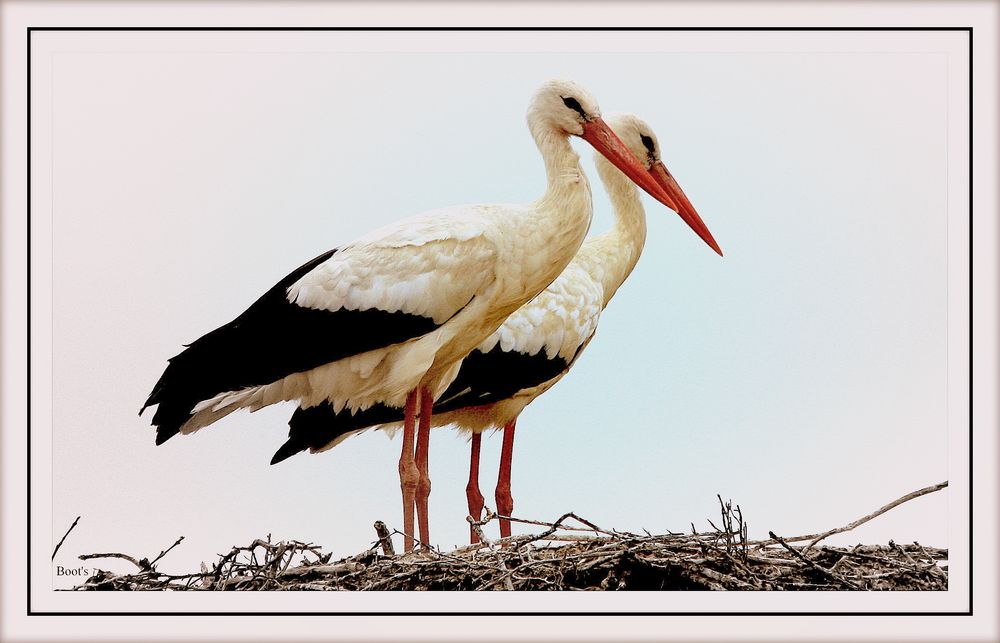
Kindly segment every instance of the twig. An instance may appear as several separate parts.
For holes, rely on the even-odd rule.
[[[391,535],[383,522],[379,520],[374,523],[374,527],[384,554],[389,557],[395,556],[394,548],[391,539]]]
[[[521,536],[513,540],[517,541],[522,540],[525,542],[517,542],[519,546],[538,540],[543,540],[557,542],[606,542],[608,537],[594,535],[574,534],[549,534],[542,538],[535,536]]]
[[[58,543],[54,549],[52,555],[51,560],[54,560],[56,554],[69,534],[75,527],[79,521],[81,516],[78,515],[62,538]]]
[[[817,536],[805,547],[803,551],[807,551],[822,540],[832,535],[849,531],[883,514],[897,506],[915,498],[940,490],[948,486],[948,481],[947,481],[921,489],[905,495],[873,512],[859,519],[854,521],[843,527],[836,528],[823,533]]]
[[[148,562],[145,566],[138,560],[129,555],[120,553],[99,553],[95,554],[84,554],[77,557],[81,560],[86,560],[98,558],[117,558],[127,560],[143,571],[148,571],[149,569]]]
[[[481,543],[486,546],[492,546],[493,541],[487,537],[485,535],[481,527],[480,523],[471,516],[467,516],[466,519],[469,524],[478,537],[480,542]]]
[[[287,570],[279,575],[282,577],[296,577],[309,575],[313,574],[320,575],[326,574],[331,575],[338,575],[348,573],[353,573],[365,569],[364,565],[356,562],[345,562],[327,565],[301,566]]]
[[[836,573],[822,567],[806,557],[800,552],[792,547],[783,539],[777,536],[773,531],[769,531],[769,536],[774,539],[797,558],[822,574],[854,590],[862,590],[857,585]]]
[[[175,543],[165,550],[161,551],[159,555],[150,562],[150,568],[170,551],[184,540],[184,536],[180,536]]]
[[[559,528],[568,531],[594,531],[605,534],[609,536],[615,536],[619,534],[601,529],[589,522],[579,517],[574,512],[569,512],[560,518],[561,521],[571,517],[586,525],[586,527],[578,527],[559,525]],[[513,517],[503,517],[511,522],[549,527],[555,526],[555,524],[547,522]],[[480,522],[480,525],[490,521],[488,519]]]

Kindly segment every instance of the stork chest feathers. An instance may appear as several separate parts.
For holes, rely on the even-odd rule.
[[[524,293],[538,293],[556,280],[576,254],[589,230],[592,217],[591,191],[586,177],[577,170],[572,174],[577,178],[560,183],[560,187],[539,200],[530,211],[532,215],[523,217],[523,223],[512,232],[503,233],[494,241],[516,260],[504,265],[505,269],[498,275],[497,316],[489,321],[498,324],[530,299],[524,297]]]
[[[528,355],[543,353],[549,359],[561,358],[567,365],[596,330],[603,307],[604,295],[602,287],[575,261],[544,291],[505,320],[503,324],[477,347],[478,352],[488,353],[497,346],[505,352],[516,352]]]

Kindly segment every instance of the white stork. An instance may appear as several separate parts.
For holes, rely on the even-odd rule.
[[[646,239],[645,213],[634,183],[597,154],[596,167],[614,208],[615,224],[610,231],[587,240],[561,275],[540,295],[520,308],[465,358],[457,377],[434,405],[434,426],[452,424],[471,433],[471,464],[467,494],[470,516],[479,517],[484,505],[478,482],[479,457],[482,430],[504,428],[498,483],[495,496],[498,515],[511,516],[513,507],[510,485],[512,450],[516,419],[527,405],[558,382],[567,372],[595,334],[600,314],[637,263]],[[272,464],[306,449],[316,453],[333,447],[348,436],[368,428],[395,428],[403,417],[400,410],[378,404],[358,413],[339,412],[326,403],[309,408],[299,408],[290,420],[289,439],[275,455]],[[609,125],[671,197],[675,209],[716,252],[723,254],[686,196],[662,162],[656,136],[645,122],[632,115],[609,116]],[[500,518],[501,537],[510,536],[510,522]],[[472,542],[479,541],[473,530]]]
[[[433,403],[457,375],[463,358],[500,326],[509,315],[548,286],[564,269],[581,245],[592,219],[591,192],[567,137],[579,135],[650,194],[669,205],[670,199],[602,120],[596,101],[581,86],[569,81],[549,81],[535,93],[528,111],[527,123],[546,165],[547,189],[541,198],[528,205],[468,205],[433,211],[392,224],[314,258],[281,280],[234,320],[201,337],[170,361],[142,409],[158,404],[153,420],[158,445],[178,433],[189,434],[241,408],[255,410],[281,401],[296,400],[303,409],[327,403],[334,412],[358,412],[383,406],[404,408],[404,436],[399,464],[407,552],[413,548],[415,504],[422,543],[429,543],[427,509],[430,481],[427,473],[429,433]],[[415,427],[418,405],[420,410],[419,432]]]

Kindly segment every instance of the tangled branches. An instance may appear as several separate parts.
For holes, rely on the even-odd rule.
[[[256,540],[246,547],[234,547],[211,568],[203,564],[200,573],[171,575],[156,571],[155,564],[169,549],[150,562],[119,554],[86,555],[86,559],[111,556],[131,560],[140,571],[118,576],[102,570],[74,590],[314,590],[318,591],[425,590],[947,590],[947,550],[913,544],[859,545],[852,548],[817,546],[826,536],[849,530],[845,528],[785,539],[769,531],[770,539],[751,541],[741,509],[720,498],[721,528],[709,521],[712,530],[692,533],[640,534],[604,529],[570,512],[551,523],[511,518],[515,522],[545,527],[539,533],[480,543],[448,552],[425,550],[399,556],[392,553],[390,534],[382,523],[376,523],[378,538],[369,551],[334,562],[314,544],[289,541]],[[945,487],[945,482],[907,495],[847,527],[851,529],[908,500]],[[475,529],[497,517],[490,513],[483,522],[472,522]]]

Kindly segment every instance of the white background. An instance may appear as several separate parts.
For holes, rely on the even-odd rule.
[[[151,431],[133,414],[167,358],[183,343],[229,319],[291,267],[384,221],[449,202],[528,200],[541,191],[541,169],[523,126],[523,109],[534,86],[549,76],[570,75],[589,87],[607,110],[633,110],[657,128],[667,161],[727,252],[717,259],[668,213],[651,207],[647,253],[604,317],[599,335],[570,377],[526,413],[519,428],[514,483],[518,515],[550,518],[570,509],[615,528],[663,530],[715,515],[715,491],[742,503],[754,535],[815,531],[846,522],[903,493],[950,476],[953,488],[898,510],[841,541],[913,540],[960,549],[962,541],[945,527],[961,512],[962,408],[946,407],[946,293],[961,297],[966,260],[945,255],[943,207],[960,158],[946,164],[948,122],[964,138],[949,109],[945,42],[845,41],[843,34],[767,35],[765,48],[744,34],[670,34],[669,42],[637,43],[634,34],[609,48],[668,52],[595,56],[586,53],[464,57],[333,54],[328,34],[297,35],[279,46],[244,35],[225,46],[171,42],[143,37],[102,38],[100,56],[78,41],[51,57],[51,201],[52,229],[52,541],[78,513],[85,516],[60,556],[102,549],[154,554],[183,532],[188,540],[169,557],[179,568],[262,534],[315,540],[342,555],[365,547],[373,519],[397,520],[396,442],[363,435],[322,456],[301,456],[271,469],[265,463],[282,439],[289,408],[236,416],[202,433],[153,449]],[[432,525],[442,547],[463,541],[465,445],[442,428],[432,446]],[[569,41],[554,45],[555,51],[596,51],[602,45]],[[949,412],[959,419],[954,449],[942,427]],[[598,199],[595,231],[608,225],[607,207]],[[946,291],[945,266],[958,267],[958,286]],[[486,441],[489,459],[500,443]],[[789,44],[799,55],[776,53]]]

